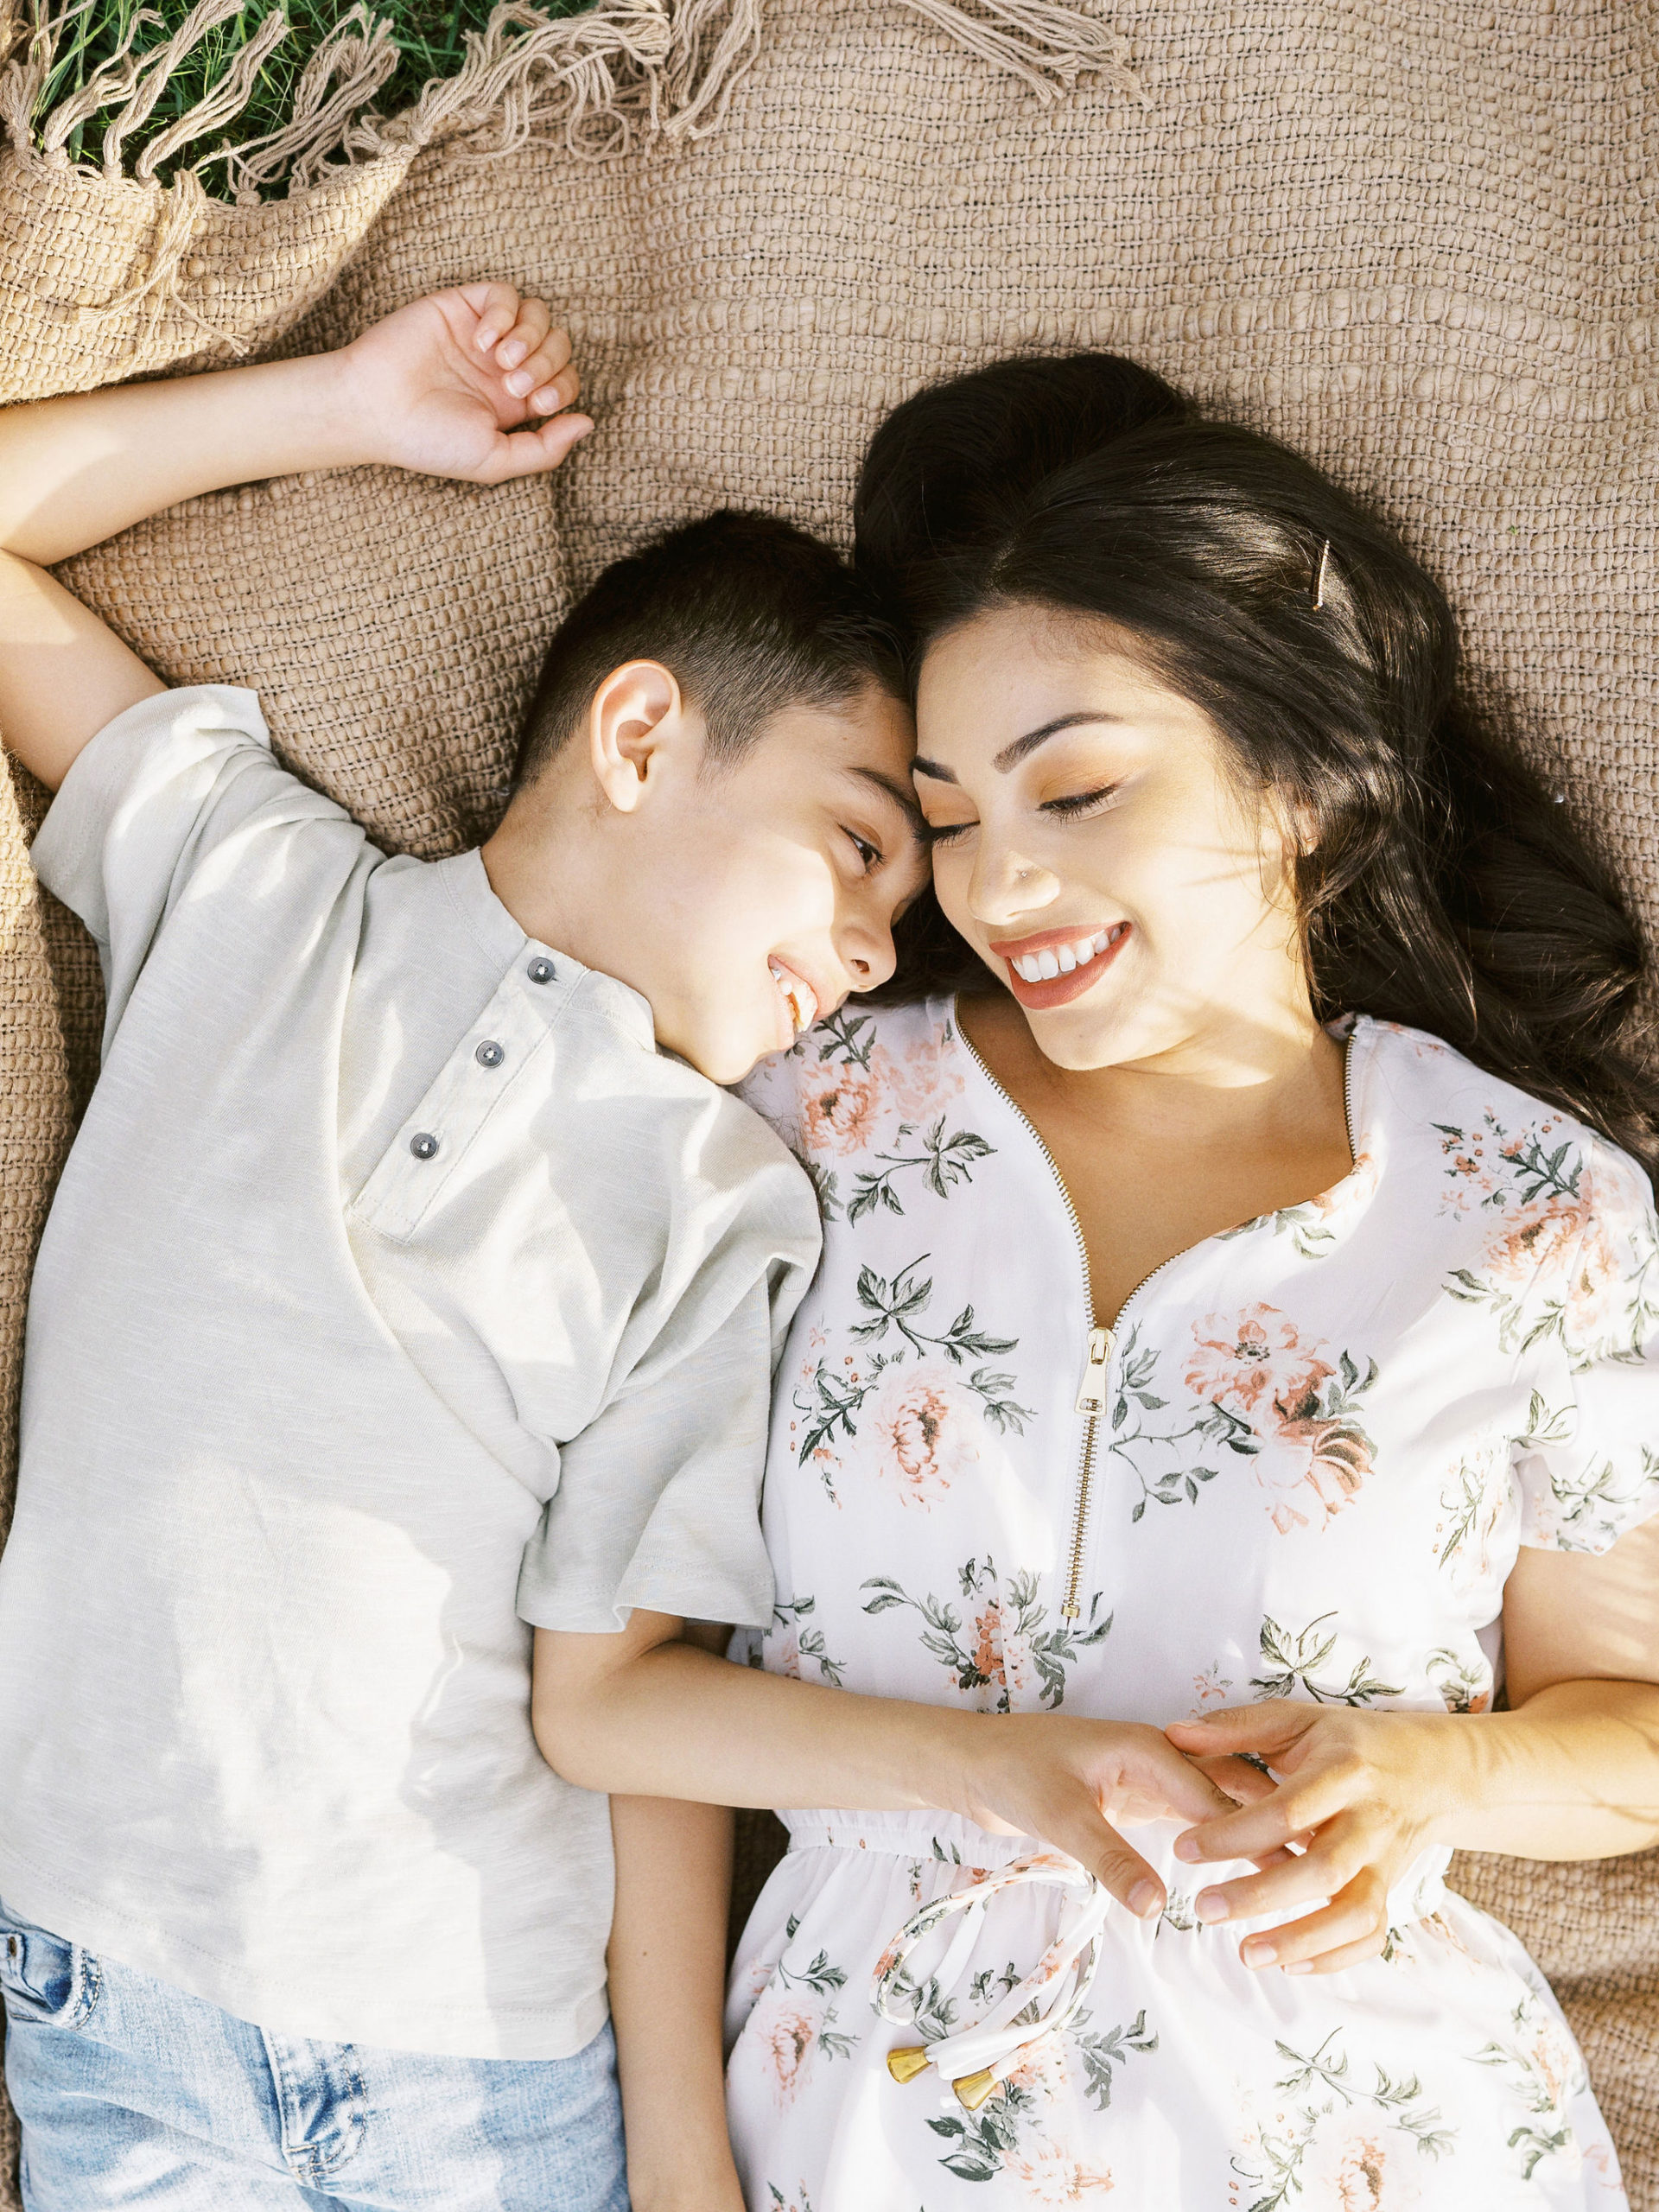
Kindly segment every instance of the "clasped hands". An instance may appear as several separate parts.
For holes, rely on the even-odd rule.
[[[1040,1837],[1086,1866],[1133,1915],[1148,1920],[1165,1910],[1166,1892],[1153,1866],[1120,1834],[1121,1827],[1170,1818],[1189,1823],[1173,1843],[1175,1858],[1190,1866],[1249,1861],[1256,1871],[1198,1890],[1194,1910],[1207,1926],[1313,1910],[1243,1937],[1239,1954],[1246,1966],[1304,1973],[1334,1973],[1379,1954],[1386,1940],[1388,1893],[1424,1848],[1449,1839],[1444,1831],[1472,1789],[1472,1724],[1454,1715],[1369,1711],[1276,1699],[1160,1728],[1057,1714],[988,1718],[973,1730],[972,1754],[957,1807],[988,1829]]]
[[[1387,1900],[1390,1890],[1424,1849],[1443,1840],[1440,1824],[1459,1802],[1455,1778],[1468,1741],[1469,1722],[1452,1715],[1325,1707],[1281,1699],[1224,1710],[1165,1729],[1168,1742],[1216,1776],[1229,1796],[1237,1796],[1237,1767],[1259,1777],[1249,1800],[1189,1827],[1174,1841],[1175,1858],[1190,1866],[1248,1859],[1258,1871],[1198,1891],[1193,1910],[1206,1925],[1254,1919],[1312,1904],[1315,1910],[1243,1939],[1239,1957],[1251,1968],[1277,1966],[1290,1974],[1330,1974],[1379,1955],[1388,1934]],[[1245,1753],[1272,1768],[1271,1778],[1247,1764]]]

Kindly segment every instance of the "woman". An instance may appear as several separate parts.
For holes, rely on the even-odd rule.
[[[1166,2209],[1622,2205],[1615,2157],[1560,2009],[1516,1940],[1443,1887],[1453,1847],[1567,1859],[1648,1848],[1659,1830],[1659,1256],[1648,1175],[1655,1118],[1619,1041],[1643,977],[1636,933],[1550,793],[1452,705],[1456,631],[1440,594],[1393,536],[1288,452],[1193,413],[1131,364],[1084,357],[1002,365],[912,399],[878,434],[860,490],[860,557],[886,573],[914,639],[919,758],[939,914],[912,1002],[843,1014],[766,1068],[750,1094],[802,1151],[823,1196],[827,1252],[782,1368],[765,1510],[779,1597],[759,1664],[852,1689],[1004,1713],[1058,1708],[1160,1726],[1190,1757],[1243,1753],[1277,1785],[1224,1815],[1140,1827],[1116,1904],[1068,1864],[957,1819],[790,1814],[791,1845],[743,1936],[731,1994],[730,2117],[749,2204],[782,2212],[1121,2202]]]

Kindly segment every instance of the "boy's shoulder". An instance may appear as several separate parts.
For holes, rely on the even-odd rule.
[[[567,1161],[607,1188],[611,1203],[630,1216],[638,1211],[685,1225],[711,1207],[722,1217],[770,1223],[774,1234],[817,1247],[817,1217],[810,1187],[798,1160],[772,1125],[741,1096],[719,1085],[681,1058],[656,1046],[649,1005],[628,987],[594,970],[587,970],[572,998],[565,1051],[567,1071],[555,1111],[582,1157]],[[573,1046],[580,1065],[569,1065]]]

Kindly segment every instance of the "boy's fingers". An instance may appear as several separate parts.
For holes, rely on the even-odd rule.
[[[1196,1758],[1191,1762],[1207,1776],[1236,1804],[1250,1804],[1272,1794],[1278,1786],[1272,1777],[1249,1761],[1231,1754],[1218,1757]]]
[[[582,416],[564,414],[537,429],[524,429],[499,436],[492,465],[481,480],[499,482],[550,470],[559,464],[575,445],[594,428],[591,419]]]
[[[529,394],[529,406],[537,414],[551,414],[573,404],[581,393],[581,378],[574,367],[567,367],[547,384]]]
[[[1236,1811],[1236,1801],[1223,1791],[1198,1763],[1185,1758],[1172,1747],[1158,1746],[1153,1750],[1151,1764],[1158,1789],[1162,1791],[1173,1815],[1186,1817],[1201,1823]]]
[[[543,302],[531,299],[521,302],[515,321],[494,348],[497,365],[505,370],[512,369],[543,346],[550,327],[550,312]]]
[[[479,352],[486,354],[514,326],[519,309],[519,296],[514,286],[493,283],[461,287],[461,296],[480,318],[474,333],[474,343]]]
[[[557,385],[565,394],[559,404],[569,404],[580,391],[580,375],[572,364],[552,358],[545,347],[503,378],[505,391],[519,398]]]
[[[1150,1918],[1162,1910],[1166,1900],[1164,1886],[1151,1866],[1090,1806],[1084,1804],[1075,1813],[1058,1811],[1041,1826],[1042,1839],[1073,1858],[1093,1873],[1111,1895],[1137,1918]]]
[[[1318,1709],[1290,1700],[1270,1700],[1254,1706],[1224,1708],[1198,1720],[1168,1724],[1163,1732],[1182,1751],[1198,1758],[1211,1752],[1251,1752],[1265,1756],[1300,1740],[1312,1725]]]

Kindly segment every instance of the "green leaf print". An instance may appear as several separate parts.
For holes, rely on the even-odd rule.
[[[1639,1507],[1659,1477],[1659,1454],[1643,1446],[1640,1474],[1623,1476],[1610,1459],[1576,1476],[1551,1475],[1551,1493],[1560,1511],[1554,1535],[1561,1550],[1597,1553],[1610,1548],[1629,1524],[1629,1510]]]
[[[790,1969],[780,1960],[775,1971],[779,1979],[785,1984],[810,1988],[817,1994],[825,1995],[844,1987],[847,1979],[846,1970],[830,1963],[827,1952],[821,1948],[806,1967],[798,1970]]]
[[[793,1629],[798,1653],[817,1665],[823,1680],[833,1687],[842,1688],[844,1662],[834,1660],[829,1656],[824,1632],[816,1625],[803,1627],[801,1623],[816,1611],[816,1598],[810,1596],[773,1605],[773,1620],[780,1629]]]
[[[1001,2171],[1008,2154],[1017,2147],[1021,2124],[1034,2116],[1039,2102],[1034,2094],[1024,2086],[1003,2083],[971,2119],[964,2120],[952,2114],[926,2121],[934,2133],[957,2145],[938,2162],[959,2179],[979,2182],[991,2181]]]
[[[792,1394],[791,1403],[805,1421],[798,1449],[798,1463],[804,1466],[820,1450],[836,1440],[838,1430],[849,1441],[858,1433],[855,1416],[875,1389],[885,1370],[899,1363],[904,1355],[876,1354],[867,1370],[849,1374],[836,1370],[826,1358],[818,1360],[810,1382],[808,1396],[804,1399],[799,1390]],[[822,1476],[832,1502],[836,1497],[831,1474],[826,1468]]]
[[[855,1065],[868,1073],[875,1038],[874,1017],[866,1014],[854,1014],[844,1008],[821,1020],[795,1049],[803,1052],[809,1042],[817,1042],[817,1059],[819,1065],[832,1062]]]
[[[1131,2023],[1104,2032],[1074,2032],[1073,2037],[1084,2063],[1085,2094],[1097,2111],[1105,2112],[1110,2106],[1114,2078],[1113,2069],[1123,2066],[1132,2056],[1153,2053],[1158,2048],[1159,2037],[1146,2031],[1146,2013],[1144,2007]],[[1081,2030],[1090,2015],[1080,2014],[1077,2027]]]
[[[1432,1124],[1442,1135],[1448,1178],[1471,1181],[1481,1191],[1480,1205],[1502,1211],[1514,1197],[1530,1205],[1548,1195],[1577,1202],[1584,1163],[1569,1140],[1548,1154],[1543,1151],[1544,1132],[1534,1130],[1519,1138],[1511,1136],[1489,1111],[1479,1130],[1437,1122]]]
[[[1484,1712],[1491,1703],[1492,1679],[1483,1653],[1471,1659],[1444,1647],[1433,1652],[1425,1662],[1425,1672],[1440,1695],[1448,1712],[1457,1713]]]
[[[988,1336],[976,1327],[973,1306],[965,1306],[943,1334],[932,1334],[916,1325],[931,1300],[933,1287],[931,1278],[918,1282],[915,1273],[931,1255],[924,1254],[897,1272],[890,1281],[867,1265],[860,1270],[856,1294],[871,1318],[853,1326],[850,1334],[856,1342],[880,1342],[892,1325],[916,1353],[943,1352],[953,1363],[961,1364],[969,1357],[991,1357],[1014,1351],[1018,1339]]]
[[[914,1611],[923,1621],[922,1648],[950,1673],[959,1693],[994,1690],[997,1713],[1011,1712],[1013,1694],[1035,1680],[1041,1705],[1053,1710],[1065,1700],[1067,1671],[1082,1652],[1101,1643],[1111,1630],[1112,1615],[1099,1618],[1100,1593],[1096,1593],[1087,1621],[1063,1620],[1047,1627],[1048,1609],[1037,1597],[1038,1576],[1028,1570],[1017,1574],[1002,1589],[992,1558],[970,1559],[957,1572],[961,1596],[977,1609],[964,1634],[964,1619],[955,1605],[931,1593],[917,1599],[892,1576],[868,1577],[860,1587],[873,1593],[862,1609],[873,1617],[899,1607]]]
[[[1349,2058],[1336,2044],[1340,2030],[1333,2030],[1312,2054],[1303,2054],[1281,2040],[1274,2046],[1290,2069],[1277,2079],[1276,2090],[1287,2101],[1307,2094],[1313,2099],[1286,2122],[1282,2134],[1259,2131],[1255,2160],[1233,2159],[1233,2170],[1246,2185],[1262,2190],[1242,2212],[1278,2212],[1304,2193],[1303,2169],[1322,2132],[1338,2113],[1369,2107],[1389,2130],[1402,2136],[1422,2155],[1435,2160],[1452,2148],[1455,2139],[1438,2109],[1423,2103],[1421,2082],[1413,2075],[1395,2081],[1379,2065],[1375,2065],[1372,2087],[1363,2088],[1351,2078]]]
[[[1263,1616],[1259,1639],[1262,1658],[1274,1672],[1251,1680],[1250,1687],[1266,1698],[1291,1697],[1300,1689],[1317,1703],[1362,1707],[1381,1699],[1403,1695],[1403,1687],[1386,1684],[1372,1674],[1369,1656],[1356,1662],[1344,1685],[1314,1679],[1335,1648],[1340,1631],[1321,1633],[1326,1622],[1337,1617],[1333,1609],[1317,1618],[1294,1636],[1269,1616]]]
[[[1510,2017],[1517,2037],[1514,2044],[1491,2042],[1470,2062],[1498,2071],[1524,2117],[1508,2137],[1508,2148],[1518,2153],[1517,2164],[1522,2179],[1529,2181],[1545,2158],[1572,2147],[1575,2139],[1564,2109],[1567,2100],[1587,2086],[1587,2079],[1575,2050],[1558,2025],[1552,2012],[1536,1997],[1524,1993]]]
[[[958,1130],[946,1137],[944,1116],[936,1119],[919,1140],[919,1148],[909,1152],[883,1151],[875,1156],[887,1165],[877,1171],[860,1171],[846,1216],[849,1224],[881,1208],[895,1215],[903,1215],[904,1208],[895,1186],[896,1179],[907,1170],[920,1169],[925,1187],[943,1199],[957,1184],[972,1184],[971,1164],[993,1154],[994,1147],[975,1132]],[[917,1135],[916,1124],[901,1123],[897,1134],[899,1141]]]

